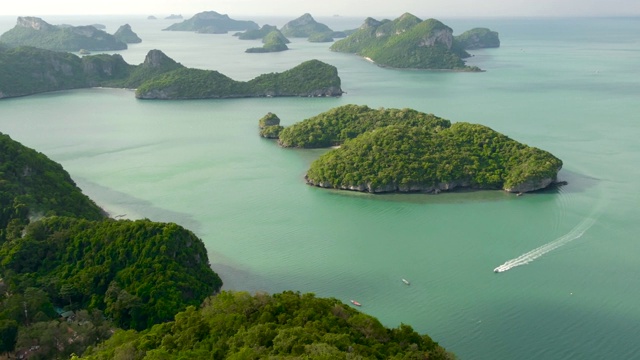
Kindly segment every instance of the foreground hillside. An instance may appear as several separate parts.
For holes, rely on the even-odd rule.
[[[347,37],[334,43],[330,49],[337,52],[353,53],[366,58],[382,66],[396,68],[428,69],[470,71],[481,71],[476,67],[470,67],[465,64],[463,59],[471,56],[465,51],[466,45],[471,44],[476,48],[494,46],[496,42],[490,43],[476,31],[466,35],[463,42],[453,36],[453,30],[441,22],[435,19],[422,20],[411,14],[407,13],[392,21],[388,20],[379,21],[368,17],[362,26],[356,31]],[[497,34],[486,29],[492,36]]]
[[[250,295],[243,292],[223,292],[205,302],[201,310],[191,307],[176,316],[174,321],[156,326],[144,332],[119,331],[109,340],[86,354],[83,359],[209,359],[420,359],[440,360],[455,359],[427,335],[421,335],[405,324],[393,329],[384,328],[378,320],[349,307],[336,299],[326,298],[317,298],[312,294],[303,294],[288,292],[272,295],[262,294]]]
[[[69,53],[46,50],[30,47],[4,48],[0,47],[0,99],[34,94],[43,92],[93,87],[137,88],[136,97],[143,99],[185,99],[247,97],[306,96],[340,96],[342,92],[336,67],[316,60],[310,60],[282,73],[264,74],[248,82],[236,81],[216,71],[189,69],[174,61],[159,50],[150,50],[143,63],[139,65],[129,65],[119,54],[109,55],[104,54],[79,57]]]
[[[0,358],[65,359],[79,355],[92,359],[220,359],[237,358],[408,359],[454,359],[451,355],[426,335],[419,335],[406,325],[393,329],[384,328],[377,320],[333,299],[325,299],[289,292],[274,295],[219,292],[223,282],[209,265],[208,252],[199,238],[177,224],[153,222],[147,219],[137,221],[106,219],[102,211],[80,192],[60,165],[2,134],[0,138],[0,182],[4,190],[0,193],[3,237],[0,243]]]
[[[461,188],[484,189],[503,189],[509,192],[526,192],[542,189],[556,181],[557,175],[562,166],[562,161],[545,151],[519,143],[485,126],[466,123],[458,123],[451,125],[449,121],[410,109],[384,109],[374,110],[364,106],[346,105],[328,111],[281,130],[279,134],[263,129],[263,133],[273,138],[278,137],[281,145],[287,147],[316,147],[341,146],[326,153],[313,162],[305,177],[307,183],[321,187],[377,193],[388,192],[436,192]]]

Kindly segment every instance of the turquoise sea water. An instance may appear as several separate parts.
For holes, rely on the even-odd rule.
[[[288,289],[363,303],[362,310],[392,327],[405,323],[430,336],[463,359],[640,359],[640,241],[640,197],[636,184],[640,176],[640,36],[640,18],[583,19],[441,19],[457,33],[481,25],[500,32],[502,48],[474,51],[468,62],[488,71],[479,74],[382,69],[357,57],[328,51],[328,46],[294,38],[288,52],[269,54],[244,54],[245,49],[259,44],[230,36],[159,31],[171,23],[166,20],[149,21],[141,17],[119,18],[63,17],[44,20],[77,25],[102,22],[112,34],[118,26],[128,22],[144,41],[120,53],[129,63],[140,63],[149,49],[159,49],[186,66],[217,70],[237,80],[248,80],[262,73],[283,71],[313,57],[337,66],[346,94],[340,98],[285,98],[183,101],[137,101],[130,90],[104,89],[73,90],[0,101],[0,131],[60,162],[82,189],[113,215],[176,222],[194,231],[206,243],[213,268],[223,276],[224,289],[277,292]],[[326,150],[282,150],[274,142],[257,137],[257,121],[269,111],[274,112],[288,125],[340,105],[353,103],[377,107],[413,108],[450,119],[484,124],[521,142],[550,151],[565,162],[559,178],[569,183],[560,189],[518,197],[498,191],[427,195],[370,195],[306,187],[302,178],[310,162]],[[363,19],[318,18],[337,30],[357,27]],[[492,269],[513,259],[520,265],[497,275]],[[15,18],[0,17],[0,31],[12,28]],[[290,19],[255,19],[279,26]]]

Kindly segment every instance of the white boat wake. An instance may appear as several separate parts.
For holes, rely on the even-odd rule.
[[[586,218],[569,232],[553,241],[541,246],[515,258],[507,261],[503,264],[495,268],[494,272],[498,273],[506,271],[518,266],[525,265],[550,252],[580,237],[594,224],[596,220],[591,218]]]

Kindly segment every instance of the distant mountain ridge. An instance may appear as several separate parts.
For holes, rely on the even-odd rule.
[[[166,31],[194,31],[199,33],[222,34],[231,31],[240,31],[257,29],[259,28],[258,24],[252,21],[232,20],[228,15],[219,13],[214,11],[206,11],[196,14],[191,18],[180,23],[174,24],[164,29]]]
[[[0,41],[12,46],[32,46],[44,49],[60,51],[67,51],[76,52],[82,49],[94,51],[101,51],[122,50],[127,49],[127,44],[117,39],[112,35],[91,25],[81,26],[60,26],[52,25],[37,17],[18,17],[17,23],[14,28],[6,32],[0,36]]]

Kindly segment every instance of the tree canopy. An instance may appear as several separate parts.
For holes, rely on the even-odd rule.
[[[262,359],[271,358],[294,359],[417,359],[446,360],[456,358],[428,336],[418,334],[409,326],[404,324],[392,329],[386,328],[375,318],[360,312],[333,298],[318,298],[311,294],[303,294],[288,291],[272,295],[260,293],[253,295],[243,292],[224,292],[207,300],[201,309],[190,307],[175,316],[174,321],[156,326],[144,332],[118,331],[111,339],[84,354],[83,359],[112,359],[118,357],[132,359]]]

